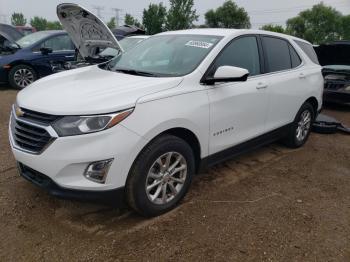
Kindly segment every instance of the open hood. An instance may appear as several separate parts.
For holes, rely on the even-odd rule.
[[[319,61],[322,66],[337,65],[345,65],[350,66],[350,41],[346,41],[342,40],[344,41],[338,41],[331,43],[327,44],[323,44],[319,46],[314,47],[315,50],[317,54],[318,58]]]
[[[2,35],[7,40],[11,42],[15,42],[19,39],[23,37],[24,35],[20,32],[14,27],[10,25],[4,24],[0,24],[0,35]]]
[[[96,16],[86,9],[76,4],[64,3],[57,6],[57,15],[62,25],[70,36],[73,42],[78,49],[81,55],[85,58],[93,58],[98,53],[98,49],[110,47],[119,50],[123,52],[123,50],[119,43],[105,23]]]

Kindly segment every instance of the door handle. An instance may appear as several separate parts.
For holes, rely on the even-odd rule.
[[[65,58],[74,58],[76,56],[72,55],[67,55],[69,56],[65,56]]]
[[[256,89],[260,90],[258,89],[264,89],[268,87],[268,84],[263,82],[259,82],[256,87]]]
[[[306,77],[307,76],[303,73],[300,73],[299,76],[300,79],[305,79]]]

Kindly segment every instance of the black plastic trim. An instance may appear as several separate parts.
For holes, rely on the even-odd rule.
[[[110,205],[116,207],[126,207],[125,195],[125,191],[124,187],[117,188],[112,190],[100,191],[78,190],[65,188],[60,186],[54,182],[51,178],[22,164],[18,162],[17,164],[20,175],[30,182],[41,188],[42,188],[52,195],[59,198],[67,199],[71,199],[89,202],[93,202],[101,204],[105,204]]]
[[[242,143],[214,154],[202,159],[200,166],[200,170],[203,170],[209,167],[219,163],[238,156],[246,153],[268,144],[276,141],[286,136],[291,127],[292,124],[289,124],[282,127],[250,140]]]

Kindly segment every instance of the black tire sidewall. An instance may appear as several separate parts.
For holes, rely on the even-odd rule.
[[[37,74],[33,68],[27,65],[16,65],[18,66],[14,66],[9,72],[8,77],[9,82],[11,86],[12,87],[19,90],[23,89],[23,88],[17,85],[14,79],[14,73],[20,69],[26,69],[31,71],[34,77],[34,78],[33,82],[37,80]]]
[[[185,141],[179,138],[170,136],[159,141],[156,141],[149,146],[146,151],[142,152],[135,163],[129,176],[134,176],[130,180],[131,185],[127,187],[132,195],[137,211],[143,215],[148,216],[153,216],[162,214],[174,208],[186,194],[190,186],[195,170],[195,163],[192,149]],[[170,202],[163,205],[158,205],[151,202],[147,196],[145,188],[148,171],[156,160],[158,157],[168,152],[178,152],[186,159],[187,165],[187,175],[186,180],[179,194],[172,200]]]

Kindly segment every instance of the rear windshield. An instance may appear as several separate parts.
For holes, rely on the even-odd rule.
[[[316,64],[320,64],[318,60],[318,58],[314,49],[312,45],[301,41],[295,40],[294,40],[297,44],[304,52],[310,59],[310,60]]]

